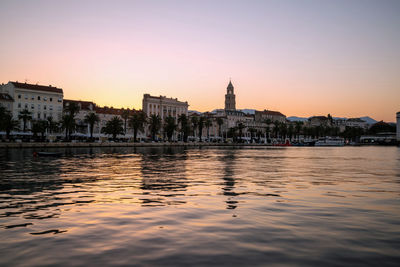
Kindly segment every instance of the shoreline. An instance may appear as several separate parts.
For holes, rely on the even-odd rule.
[[[98,143],[92,142],[88,143],[84,142],[56,143],[47,142],[29,143],[11,143],[5,142],[0,144],[0,149],[13,149],[36,148],[75,148],[84,147],[88,148],[93,147],[293,147],[291,146],[275,146],[271,144],[259,144],[255,143],[251,144],[242,143],[220,143],[198,142],[171,142],[173,143],[166,142],[144,143],[122,143],[106,142]],[[383,145],[358,145],[362,147],[369,146],[379,146],[386,147]],[[329,146],[320,146],[323,147],[331,147]],[[397,146],[395,145],[388,145],[391,146]],[[396,145],[400,147],[400,144]]]
[[[0,143],[0,149],[7,149],[11,148],[15,149],[34,148],[63,148],[86,147],[172,147],[176,146],[195,147],[208,147],[212,146],[225,147],[252,147],[256,146],[265,147],[272,147],[272,144],[236,144],[224,143],[192,142],[186,142],[188,143],[181,142],[171,143],[167,142],[145,143],[117,143],[109,142],[97,143],[93,142],[89,143],[84,142],[70,143],[51,143],[41,142],[39,143]]]

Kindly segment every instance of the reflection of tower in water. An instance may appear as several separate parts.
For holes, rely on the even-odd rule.
[[[142,158],[141,165],[142,181],[141,188],[143,191],[143,195],[147,195],[148,197],[142,199],[142,205],[151,206],[177,205],[185,203],[184,201],[180,201],[179,197],[183,195],[183,191],[186,191],[187,184],[186,173],[186,166],[185,162],[187,158],[186,152],[181,148],[165,148],[162,147],[158,148],[152,148],[144,152]]]
[[[234,172],[235,156],[235,150],[225,150],[225,155],[221,158],[224,164],[224,174],[223,178],[224,182],[224,186],[222,188],[224,196],[228,196],[228,197],[226,201],[227,205],[227,209],[234,209],[238,206],[237,205],[238,202],[234,200],[234,197],[238,195],[238,194],[234,192],[235,186]]]

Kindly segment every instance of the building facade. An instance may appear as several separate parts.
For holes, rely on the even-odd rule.
[[[266,120],[270,120],[272,123],[276,121],[278,121],[282,123],[285,123],[286,121],[286,116],[280,112],[276,111],[266,110],[262,111],[255,111],[255,120],[259,122],[265,122]]]
[[[18,118],[19,112],[25,109],[29,110],[32,114],[32,119],[37,120],[45,119],[51,117],[57,121],[61,119],[63,108],[63,90],[60,88],[54,87],[50,85],[48,86],[33,84],[14,82],[10,82],[1,86],[1,93],[7,94],[14,99],[11,111],[14,118]]]
[[[345,121],[345,126],[352,127],[367,129],[368,129],[368,123],[359,118],[350,118]]]
[[[225,110],[236,110],[236,103],[235,99],[234,88],[231,82],[232,81],[230,81],[227,87],[227,92],[225,95]]]
[[[158,115],[163,122],[166,117],[172,116],[177,120],[179,116],[183,114],[188,115],[188,108],[189,106],[187,101],[185,102],[180,101],[176,98],[168,98],[165,96],[159,96],[159,97],[148,95],[150,94],[144,94],[143,98],[142,107],[143,112],[149,117],[152,115]]]

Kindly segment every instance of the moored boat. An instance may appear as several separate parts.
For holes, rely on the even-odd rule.
[[[315,142],[315,146],[344,146],[344,139],[339,137],[325,137],[323,138],[319,138],[318,141]]]
[[[57,157],[62,155],[62,152],[46,152],[40,151],[42,152],[34,152],[34,156],[49,157]]]

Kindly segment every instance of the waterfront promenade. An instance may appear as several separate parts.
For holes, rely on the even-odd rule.
[[[169,146],[173,147],[177,146],[194,147],[207,147],[211,146],[228,147],[238,147],[269,146],[273,146],[270,144],[260,144],[254,143],[250,144],[240,143],[223,143],[201,142],[158,142],[150,143],[140,142],[136,143],[130,142],[100,142],[102,143],[94,142],[37,142],[17,143],[14,142],[10,143],[0,143],[0,149],[13,148],[57,148],[80,147],[156,147]]]

